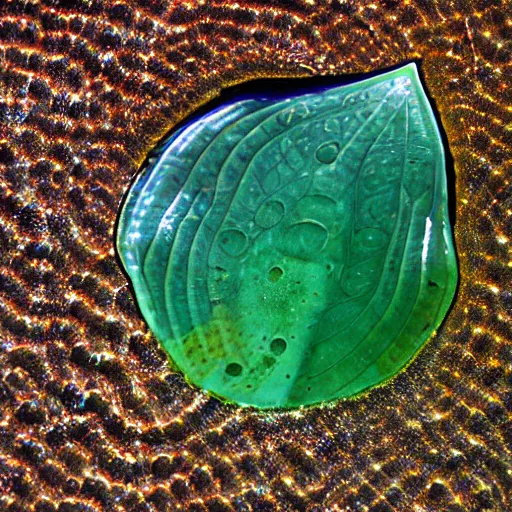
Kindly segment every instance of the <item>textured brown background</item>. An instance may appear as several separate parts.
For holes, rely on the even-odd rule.
[[[348,0],[201,2],[78,0],[0,0],[0,510],[73,511],[247,510],[450,511],[511,511],[512,464],[511,275],[512,14],[510,1]],[[456,238],[462,275],[458,299],[443,329],[414,363],[391,384],[356,401],[296,413],[262,414],[227,406],[186,385],[181,376],[171,373],[164,356],[142,321],[113,251],[114,226],[121,197],[150,148],[173,124],[224,86],[259,77],[367,72],[409,60],[422,59],[425,82],[441,116],[455,162],[457,201]]]

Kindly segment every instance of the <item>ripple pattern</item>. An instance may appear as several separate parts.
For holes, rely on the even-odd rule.
[[[464,511],[510,509],[512,424],[511,365],[511,236],[512,33],[510,1],[286,0],[225,2],[122,0],[7,0],[0,5],[0,506],[7,510],[93,511],[98,510],[369,510],[373,512],[414,509]],[[462,281],[449,321],[417,360],[384,393],[377,389],[361,400],[303,413],[257,414],[226,406],[190,388],[167,364],[164,355],[146,329],[113,253],[114,224],[122,194],[151,147],[179,120],[216,95],[221,88],[258,77],[288,77],[365,72],[401,63],[408,59],[421,59],[425,82],[441,116],[452,153],[456,177],[456,237]]]

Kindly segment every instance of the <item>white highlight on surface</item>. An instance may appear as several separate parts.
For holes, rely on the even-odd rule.
[[[427,217],[426,220],[425,232],[423,241],[422,256],[422,271],[426,271],[426,265],[428,254],[429,240],[430,242],[432,223],[430,217]]]

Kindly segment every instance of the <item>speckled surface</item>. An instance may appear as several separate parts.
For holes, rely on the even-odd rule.
[[[262,2],[129,2],[89,1],[6,1],[0,8],[0,485],[0,510],[18,511],[161,510],[224,510],[473,511],[510,509],[512,425],[511,274],[512,205],[510,200],[512,116],[511,79],[512,14],[509,2],[503,1]],[[294,413],[258,413],[227,406],[188,386],[169,366],[136,309],[132,293],[114,255],[114,227],[121,198],[149,150],[174,124],[225,87],[254,77],[323,75],[370,71],[421,58],[425,84],[439,112],[453,157],[456,180],[456,237],[461,277],[457,300],[442,329],[410,367],[390,384],[356,401]]]

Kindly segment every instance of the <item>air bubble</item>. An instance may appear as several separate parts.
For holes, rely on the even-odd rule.
[[[338,142],[329,142],[322,145],[317,149],[316,153],[316,157],[318,161],[325,164],[329,164],[335,161],[339,153],[340,149]]]

